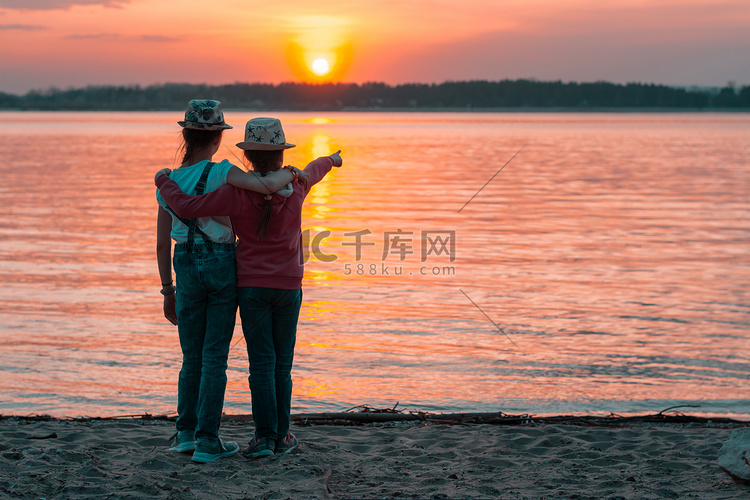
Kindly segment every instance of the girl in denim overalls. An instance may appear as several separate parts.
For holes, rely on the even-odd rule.
[[[208,462],[235,454],[240,447],[235,443],[222,441],[218,436],[225,392],[227,360],[235,325],[237,305],[235,250],[235,237],[229,217],[204,217],[196,219],[184,219],[175,215],[157,192],[159,207],[157,226],[157,258],[164,299],[164,316],[178,328],[183,360],[179,376],[176,431],[170,450],[178,452],[193,452],[193,461]],[[233,128],[225,123],[220,103],[213,100],[192,100],[189,104],[184,121],[177,122],[183,127],[183,164],[170,175],[185,191],[196,194],[208,192],[228,183],[241,188],[269,194],[281,189],[300,173],[286,170],[262,178],[242,170],[226,161],[215,163],[211,161],[220,146],[223,130]],[[175,239],[174,266],[177,287],[173,285],[171,259],[171,239]]]

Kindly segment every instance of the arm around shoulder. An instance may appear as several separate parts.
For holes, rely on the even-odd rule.
[[[242,211],[243,201],[246,196],[245,192],[230,185],[225,185],[204,195],[196,196],[184,193],[176,182],[167,176],[161,176],[155,180],[163,199],[178,216],[191,218],[209,216],[236,215]]]
[[[252,172],[246,172],[235,166],[233,166],[227,174],[227,183],[231,185],[239,188],[264,194],[270,194],[276,192],[294,179],[294,174],[288,170],[284,169],[268,173],[267,175],[262,177]]]

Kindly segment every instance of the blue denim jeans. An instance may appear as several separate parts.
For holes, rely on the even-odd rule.
[[[302,299],[302,290],[288,290],[253,287],[239,287],[238,292],[238,299],[243,330],[247,345],[249,364],[249,386],[251,390],[253,417],[256,437],[278,440],[283,439],[289,430],[291,409],[292,383],[291,372],[293,361],[297,325]]]
[[[236,283],[236,269],[234,244],[213,244],[211,251],[201,244],[176,244],[173,262],[177,281],[176,308],[179,335],[183,358],[178,385],[177,430],[194,430],[197,440],[215,442],[218,437],[227,379],[226,374],[228,354],[235,326],[237,306]]]

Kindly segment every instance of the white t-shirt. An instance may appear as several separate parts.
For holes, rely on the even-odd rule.
[[[234,235],[229,216],[217,216],[215,217],[198,217],[198,227],[210,237],[212,241],[220,243],[234,243]],[[171,172],[169,177],[175,181],[185,193],[196,195],[195,188],[205,168],[207,161],[202,161],[193,165],[176,169]],[[228,172],[233,166],[230,162],[224,160],[213,165],[207,179],[204,194],[225,185]],[[188,228],[180,220],[173,216],[171,236],[177,243],[187,242]],[[167,205],[157,189],[156,195],[159,205],[164,209]],[[194,242],[201,243],[203,239],[200,234],[196,233]]]

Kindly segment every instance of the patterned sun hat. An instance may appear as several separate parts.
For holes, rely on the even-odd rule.
[[[221,104],[218,100],[202,99],[203,100],[196,99],[189,102],[188,107],[185,113],[185,120],[177,122],[179,125],[186,128],[210,131],[234,128],[225,123],[223,113],[221,109]]]
[[[248,121],[245,128],[245,141],[236,144],[240,149],[247,150],[280,150],[295,147],[295,145],[287,143],[280,120],[275,118],[259,117]]]

